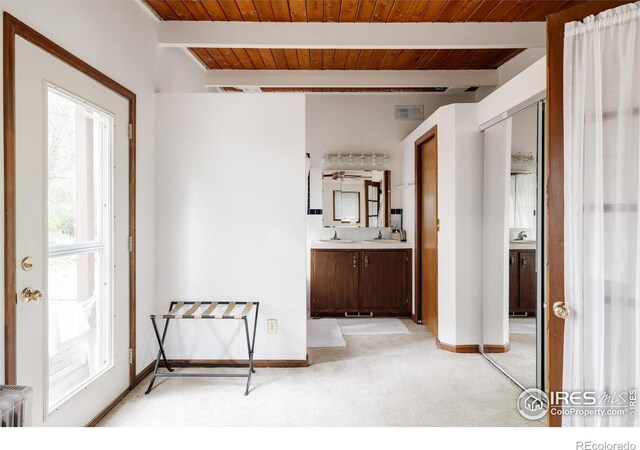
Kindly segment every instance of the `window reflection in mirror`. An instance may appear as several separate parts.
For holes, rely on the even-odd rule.
[[[354,192],[335,190],[333,192],[333,222],[340,222],[344,224],[360,224],[360,192]]]
[[[390,171],[376,170],[324,170],[323,175],[323,227],[352,227],[356,228],[377,227],[388,227],[390,222]]]
[[[510,201],[509,217],[510,228],[519,228],[530,229],[536,227],[537,181],[537,174],[535,171],[528,173],[512,173],[510,181],[510,192],[511,190]]]

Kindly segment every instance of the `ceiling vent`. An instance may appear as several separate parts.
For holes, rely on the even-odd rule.
[[[258,93],[262,92],[260,87],[258,86],[250,86],[246,85],[248,86],[236,86],[244,92],[247,93]]]
[[[397,120],[420,121],[424,120],[424,109],[423,105],[415,105],[405,106],[401,105],[394,107],[394,119]]]

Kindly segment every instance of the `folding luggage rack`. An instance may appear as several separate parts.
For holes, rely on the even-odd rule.
[[[253,358],[259,306],[259,302],[206,301],[172,301],[169,308],[169,312],[165,314],[155,314],[150,316],[159,347],[152,378],[145,394],[150,394],[157,377],[247,377],[245,396],[249,393],[251,374],[255,372],[253,365]],[[207,367],[239,367],[248,369],[247,374],[233,373],[197,373],[175,372],[168,362],[164,347],[165,340],[169,323],[173,319],[179,320],[186,319],[196,319],[243,320],[247,340],[248,364],[240,363],[207,364]],[[250,337],[248,317],[252,310],[255,310],[252,338]],[[156,320],[166,319],[162,335],[160,334]],[[158,372],[161,359],[168,372]],[[181,365],[185,367],[197,367],[199,363]]]

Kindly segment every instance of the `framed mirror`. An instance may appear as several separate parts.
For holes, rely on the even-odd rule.
[[[390,170],[324,170],[323,175],[323,227],[380,228],[390,227]]]

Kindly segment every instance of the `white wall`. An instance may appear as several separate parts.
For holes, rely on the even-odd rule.
[[[482,258],[482,205],[483,175],[482,162],[483,156],[481,136],[474,119],[477,113],[475,104],[453,104],[440,108],[403,141],[403,183],[413,183],[415,171],[415,141],[434,126],[438,126],[438,216],[440,220],[440,231],[438,235],[438,323],[439,339],[444,343],[456,345],[475,344],[480,342],[482,330],[482,272],[478,267]],[[415,186],[402,190],[408,241],[415,245]]]
[[[509,81],[520,74],[526,69],[538,61],[546,55],[546,48],[528,48],[519,54],[505,63],[497,69],[498,73],[498,86],[484,86],[479,88],[476,92],[476,101],[479,102],[485,98],[490,94],[500,88]]]
[[[514,108],[525,107],[543,98],[546,91],[546,57],[543,57],[504,84],[478,103],[478,116],[477,121],[478,125],[483,125],[491,121],[495,121],[506,118],[508,112]]]
[[[179,94],[157,96],[156,149],[157,299],[162,308],[166,308],[171,299],[247,299],[261,301],[255,359],[305,360],[306,355],[305,246],[305,97],[301,94]],[[247,358],[244,331],[236,321],[189,321],[170,330],[167,347],[169,358]],[[278,319],[278,334],[266,334],[266,319]]]
[[[473,121],[477,116],[477,109],[475,104],[456,105],[456,141],[455,145],[456,163],[455,179],[456,183],[455,210],[456,230],[456,315],[457,322],[456,333],[456,345],[476,344],[482,341],[483,292],[483,273],[477,268],[483,254],[483,186],[484,182],[483,167],[483,138]]]
[[[155,91],[203,91],[205,73],[180,49],[160,49],[157,45],[157,22],[133,1],[22,1],[0,1],[0,9],[8,12],[137,94],[137,271],[137,345],[138,349],[137,370],[141,370],[154,358],[155,344],[147,318],[154,309],[156,289],[153,268],[155,259],[155,240],[154,204],[155,192],[154,167],[154,139]],[[4,376],[3,333],[0,334],[0,384]],[[0,307],[0,325],[5,322]],[[4,273],[4,268],[0,266],[0,272]]]

